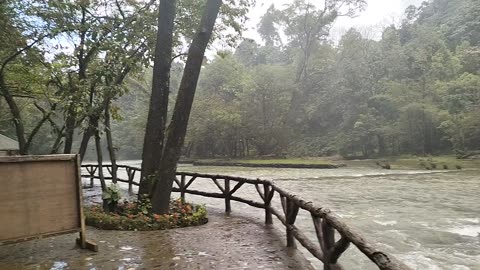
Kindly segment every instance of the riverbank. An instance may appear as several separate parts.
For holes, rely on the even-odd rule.
[[[253,159],[249,160],[196,160],[191,163],[195,166],[228,166],[251,167],[259,167],[282,168],[293,168],[316,169],[333,169],[345,166],[344,164],[337,164],[321,160],[295,159]]]
[[[343,161],[350,167],[375,167],[385,166],[386,164],[390,165],[391,169],[409,169],[442,170],[472,169],[480,169],[480,159],[458,159],[452,155],[433,156],[427,157],[403,155],[405,156],[398,156],[373,159]]]
[[[219,166],[254,167],[285,168],[329,169],[333,169],[347,166],[350,167],[369,167],[373,168],[388,167],[391,169],[410,169],[441,170],[470,169],[480,169],[480,159],[458,159],[452,155],[434,156],[430,157],[406,156],[397,156],[372,159],[350,160],[346,160],[339,157],[303,158],[271,159],[192,159],[184,160],[180,163],[189,164],[196,166]]]

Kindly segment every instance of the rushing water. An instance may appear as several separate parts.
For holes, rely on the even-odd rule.
[[[330,170],[223,167],[197,167],[181,165],[179,171],[221,174],[274,180],[277,184],[307,200],[313,201],[317,205],[331,209],[381,249],[395,256],[414,269],[431,270],[443,269],[450,270],[480,270],[480,186],[479,171],[433,172],[429,171],[397,170],[388,171],[369,168],[343,168]],[[355,248],[350,248],[343,257],[339,261],[348,269],[377,269]],[[295,224],[314,240],[315,236],[311,219],[307,213],[301,211]],[[263,211],[241,204],[232,204],[232,212],[261,216]],[[187,200],[192,199],[197,202],[203,202],[212,207],[223,207],[223,200],[199,197],[187,194]],[[198,179],[191,187],[195,189],[217,191],[216,187],[212,182]],[[246,188],[242,187],[236,195],[259,200],[258,194],[253,187]],[[138,162],[125,162],[124,164],[139,166]],[[307,258],[317,261],[307,253]],[[277,225],[281,222],[273,220]]]

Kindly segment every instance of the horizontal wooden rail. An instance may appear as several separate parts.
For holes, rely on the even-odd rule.
[[[180,192],[181,199],[185,201],[185,194],[190,194],[213,198],[220,198],[225,200],[225,209],[228,214],[231,210],[231,201],[241,202],[257,208],[265,209],[265,224],[272,224],[272,215],[276,216],[285,227],[288,247],[296,247],[295,239],[325,265],[323,270],[338,270],[345,269],[337,262],[342,254],[349,248],[350,244],[356,246],[359,250],[382,270],[406,270],[411,269],[390,255],[381,251],[362,237],[358,232],[354,230],[328,209],[318,207],[311,202],[304,200],[280,187],[270,180],[252,179],[223,175],[177,172],[177,177],[174,182],[173,192]],[[310,214],[317,238],[317,244],[304,234],[295,224],[299,210],[306,211]],[[117,181],[129,184],[129,192],[133,191],[132,186],[139,186],[139,180],[135,182],[135,174],[140,178],[140,168],[124,165],[117,165],[117,170],[125,170],[128,179],[116,178]],[[262,201],[258,202],[233,195],[246,184],[254,185]],[[191,185],[199,179],[213,182],[220,192],[208,192],[191,189]],[[90,180],[93,186],[93,179],[100,179],[97,165],[88,164],[81,167],[88,173],[81,176]],[[112,165],[104,165],[106,173],[103,180],[112,180]],[[281,210],[272,207],[272,201],[276,195],[282,206]],[[335,231],[340,235],[340,239],[335,240]]]

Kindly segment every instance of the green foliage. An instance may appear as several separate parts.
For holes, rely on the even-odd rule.
[[[151,202],[149,198],[143,198],[143,199],[137,202],[137,208],[138,212],[142,213],[142,214],[146,215],[151,212],[152,206]]]
[[[113,205],[116,206],[121,199],[121,189],[118,184],[113,183],[109,186],[108,186],[106,190],[102,192],[102,199],[108,203],[109,205]]]
[[[380,40],[371,40],[355,28],[348,30],[336,45],[326,39],[330,29],[339,15],[355,15],[364,8],[365,1],[347,1],[348,5],[341,9],[337,6],[343,1],[331,1],[325,12],[318,6],[312,6],[306,1],[296,1],[280,8],[270,7],[257,27],[265,45],[249,40],[241,41],[234,53],[225,50],[204,64],[191,116],[184,155],[205,158],[246,158],[250,156],[319,156],[340,154],[353,159],[405,154],[424,156],[480,149],[480,111],[480,48],[477,34],[479,2],[471,0],[435,0],[407,9],[402,25],[386,27]],[[129,85],[132,95],[120,98],[118,103],[125,104],[124,121],[115,124],[117,143],[122,142],[120,153],[137,157],[142,143],[149,84],[133,82]],[[179,71],[172,72],[172,86],[178,85]],[[202,1],[186,1],[181,4],[196,6],[203,5]],[[231,13],[243,16],[242,9]],[[142,80],[149,81],[148,71]],[[436,162],[437,168],[444,164]],[[426,163],[424,167],[434,167]]]
[[[63,137],[78,135],[74,130],[86,131],[90,128],[103,131],[102,120],[108,103],[122,97],[129,88],[125,82],[128,75],[138,74],[152,64],[157,22],[158,4],[154,1],[104,0],[80,1],[6,1],[0,2],[0,56],[2,88],[0,97],[3,101],[3,90],[14,96],[7,112],[2,100],[2,113],[0,120],[0,130],[11,133],[31,141],[28,150],[32,153],[44,153],[57,152],[68,139]],[[221,22],[215,31],[215,40],[230,44],[234,43],[244,29],[243,21],[253,1],[247,0],[225,1],[219,18]],[[180,0],[178,4],[174,41],[176,54],[184,53],[185,40],[191,39],[199,21],[204,1]],[[112,105],[110,111],[113,120],[120,121],[125,110],[120,106]],[[3,70],[4,61],[21,50],[26,51],[17,55]],[[24,131],[12,129],[13,123],[22,123]],[[15,104],[21,110],[15,115],[11,104]],[[94,126],[94,121],[101,124]]]
[[[188,203],[183,203],[179,200],[171,201],[171,209],[170,214],[158,215],[144,212],[145,208],[145,204],[133,203],[125,202],[119,206],[116,212],[109,213],[105,213],[101,207],[96,205],[85,207],[86,224],[100,229],[109,230],[137,230],[142,231],[159,230],[201,225],[208,222],[206,207],[202,205],[196,205]]]

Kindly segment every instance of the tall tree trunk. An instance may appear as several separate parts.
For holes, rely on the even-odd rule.
[[[163,149],[168,108],[169,87],[173,42],[173,33],[176,5],[176,0],[161,0],[160,3],[158,19],[158,28],[153,73],[152,90],[143,147],[142,158],[142,171],[140,185],[138,194],[140,198],[143,194],[149,194],[151,190],[154,175],[158,172]]]
[[[95,132],[95,141],[97,157],[97,161],[98,165],[99,175],[102,191],[105,191],[106,189],[106,185],[103,172],[103,155],[101,145],[101,138],[98,129],[98,122],[96,128]]]
[[[65,135],[64,154],[70,154],[72,151],[73,140],[75,127],[76,123],[76,118],[73,106],[75,105],[70,105],[70,108],[67,110]]]
[[[63,128],[60,133],[58,133],[54,143],[51,149],[50,154],[57,154],[59,150],[62,143],[62,140],[64,136],[63,133],[64,128]]]
[[[99,118],[96,116],[93,116],[93,115],[89,117],[87,130],[83,131],[82,139],[79,150],[80,160],[83,161],[88,147],[89,141],[92,136],[94,136],[97,123],[98,123]]]
[[[171,123],[166,134],[167,138],[159,173],[159,177],[154,186],[152,197],[152,209],[154,213],[161,214],[168,213],[171,192],[176,170],[177,163],[180,157],[181,149],[183,145],[187,129],[188,122],[199,76],[203,62],[204,54],[211,36],[220,7],[222,4],[222,0],[208,0],[204,11],[200,25],[190,47],[187,60],[178,93],[173,114]]]
[[[112,169],[111,175],[112,177],[112,182],[115,183],[117,182],[117,167],[115,150],[113,145],[113,141],[111,129],[111,123],[110,106],[111,102],[109,98],[106,103],[105,114],[105,131],[107,142],[107,146],[109,153]]]
[[[101,184],[102,192],[107,190],[107,188],[103,172],[103,157],[101,143],[101,139],[99,131],[98,120],[95,124],[95,129],[94,133],[96,149],[97,157],[98,169],[100,182]],[[104,211],[108,213],[110,209],[108,204],[106,200],[103,200],[103,207]]]
[[[13,118],[14,125],[16,130],[17,139],[19,144],[19,151],[22,156],[28,154],[27,143],[25,133],[25,129],[20,110],[12,95],[10,93],[4,80],[3,74],[0,74],[0,90],[4,98],[8,105]]]

